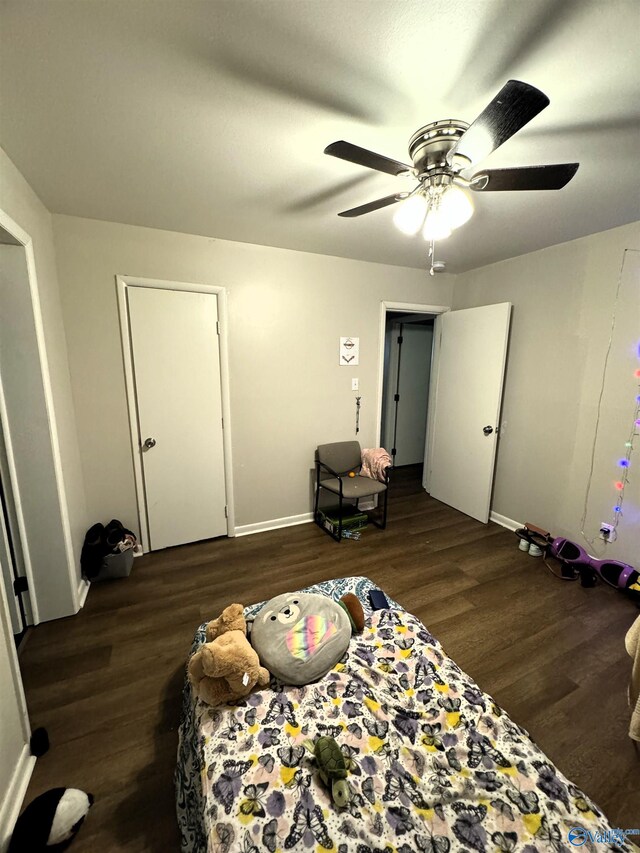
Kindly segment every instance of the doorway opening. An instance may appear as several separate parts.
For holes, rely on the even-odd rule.
[[[426,321],[434,318],[423,458],[422,487],[434,498],[484,523],[489,521],[510,319],[511,303],[501,303],[451,311],[448,307],[382,302],[380,328],[378,438],[385,429],[385,441],[395,442],[397,474],[407,469],[397,462],[413,462],[400,456],[401,430],[395,426],[395,403],[399,401],[398,413],[402,412],[403,380],[402,361],[405,357],[406,330],[417,313]],[[394,334],[403,338],[398,385],[392,362]],[[410,430],[414,438],[422,433],[424,420],[416,418]],[[391,330],[387,336],[387,319],[391,323]],[[385,360],[385,342],[390,345]],[[426,368],[421,377],[426,381]],[[389,313],[401,315],[388,318]],[[397,333],[402,324],[402,336]],[[383,425],[383,407],[386,415]]]
[[[402,479],[407,488],[428,489],[430,465],[426,464],[432,439],[432,422],[435,409],[435,398],[440,317],[451,310],[449,306],[382,301],[379,328],[378,444],[388,450],[394,462],[394,480]],[[419,402],[412,401],[414,385],[420,392]],[[416,366],[416,376],[405,375],[412,364]],[[403,338],[399,345],[397,337]]]
[[[405,486],[422,485],[424,477],[425,455],[434,333],[435,317],[433,313],[410,313],[400,310],[388,310],[385,320],[383,383],[380,428],[380,446],[385,447],[391,455],[396,476],[401,478]]]

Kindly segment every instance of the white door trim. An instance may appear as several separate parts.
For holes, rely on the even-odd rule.
[[[451,310],[451,306],[428,305],[424,304],[382,301],[380,310],[378,374],[376,446],[380,446],[381,433],[382,403],[384,376],[384,363],[386,316],[388,311],[400,311],[406,313],[421,313],[439,315]],[[430,390],[427,417],[427,427],[426,442],[427,448],[430,440],[433,413],[431,389],[434,384],[433,379],[438,373],[434,372],[435,354],[437,344],[434,330],[434,357],[432,357]]]
[[[25,743],[29,742],[31,732],[26,701],[13,634],[11,628],[11,624],[6,591],[4,585],[0,582],[0,628],[3,632],[9,655],[9,661],[12,674],[14,692],[17,698],[21,716],[21,726]]]
[[[139,287],[215,294],[217,298],[219,325],[221,389],[224,426],[223,437],[226,503],[227,507],[227,535],[232,538],[235,534],[235,521],[232,466],[231,420],[229,378],[227,291],[221,286],[143,278],[116,275],[116,283],[128,410],[132,455],[138,510],[139,525],[142,548],[145,553],[151,549],[145,503],[144,480],[138,445],[138,423],[130,332],[130,325],[126,294],[127,287]]]
[[[4,584],[0,581],[0,631],[2,635],[0,641],[6,645],[13,690],[7,685],[3,685],[3,690],[8,693],[13,692],[17,701],[22,737],[22,749],[14,767],[4,799],[0,804],[0,849],[6,849],[21,807],[36,760],[31,754],[30,747],[31,730],[25,696],[14,639],[12,632],[8,602]]]
[[[23,745],[22,752],[14,769],[6,797],[0,805],[0,850],[7,850],[19,815],[36,762],[36,757],[31,754],[29,742]]]
[[[33,590],[33,585],[26,569],[28,564],[31,573],[28,550],[25,555],[23,545],[26,541],[24,520],[19,495],[14,496],[13,483],[17,481],[13,450],[11,446],[11,437],[7,433],[8,416],[1,374],[0,377],[0,428],[4,445],[4,455],[0,446],[0,479],[2,480],[8,525],[0,516],[0,559],[3,563],[4,584],[13,627],[15,635],[25,630],[33,621],[32,614],[26,623],[27,611],[31,611],[30,589],[22,593],[22,605],[25,611],[23,619],[18,602],[18,598],[13,589],[15,574],[26,576],[28,586]],[[10,545],[12,520],[17,528],[14,532],[19,541],[14,543],[13,554]]]
[[[430,494],[432,451],[434,434],[435,412],[439,375],[439,362],[441,346],[441,315],[435,317],[434,326],[434,333],[428,401],[427,422],[427,427],[425,439],[425,463],[423,470],[422,486],[426,492]]]
[[[78,587],[78,573],[75,565],[70,522],[63,475],[59,441],[51,385],[43,322],[40,303],[34,251],[31,237],[2,209],[0,209],[0,225],[25,247],[28,279],[34,322],[49,434],[50,438],[59,506],[67,559],[67,566],[74,609],[79,610]],[[29,585],[29,598],[34,626],[40,622],[37,594],[37,587],[34,583],[14,458],[8,424],[6,408],[3,395],[0,404],[0,415],[3,427],[11,481],[11,488],[17,516],[23,554],[25,572]]]
[[[4,584],[0,579],[0,631],[2,635],[0,641],[6,645],[13,685],[13,691],[9,690],[9,685],[2,685],[7,693],[13,692],[17,701],[23,745],[20,755],[13,769],[10,783],[4,799],[0,804],[0,849],[5,849],[17,819],[36,760],[31,754],[29,746],[31,731],[26,701],[12,629],[8,600],[9,590],[5,590]],[[36,605],[35,596],[31,598],[32,607]],[[10,449],[7,445],[7,457],[10,453]]]

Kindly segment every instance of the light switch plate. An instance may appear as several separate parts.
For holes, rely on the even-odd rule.
[[[359,390],[359,379],[357,378],[352,378],[352,390],[356,391]]]

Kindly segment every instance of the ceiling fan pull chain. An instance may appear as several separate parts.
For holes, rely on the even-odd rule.
[[[429,273],[432,277],[435,275],[434,269],[435,259],[435,241],[431,239],[429,250],[430,266]]]

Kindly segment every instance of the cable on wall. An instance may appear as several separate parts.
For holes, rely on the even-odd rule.
[[[586,521],[593,476],[597,443],[600,425],[603,398],[606,385],[607,368],[613,343],[619,299],[623,278],[623,273],[628,252],[640,254],[640,250],[625,249],[619,272],[614,302],[609,339],[603,367],[601,385],[598,401],[595,429],[590,461],[590,465],[580,530],[584,539],[592,548],[596,546],[595,539],[589,538],[585,531]],[[624,459],[620,460],[619,464],[622,469],[622,477],[615,482],[617,498],[614,510],[614,517],[611,527],[615,533],[622,513],[622,504],[624,497],[624,489],[627,484],[630,459],[634,445],[634,439],[640,431],[640,369],[634,374],[638,380],[638,391],[635,401],[633,424],[630,438],[625,444],[626,451]],[[640,359],[640,346],[636,352]]]

